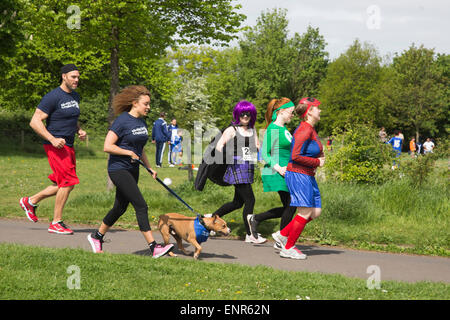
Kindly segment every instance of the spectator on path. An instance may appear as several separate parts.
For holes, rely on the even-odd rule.
[[[155,158],[156,167],[159,168],[162,166],[162,161],[166,142],[170,141],[170,137],[167,124],[164,119],[165,117],[165,112],[161,112],[159,118],[154,122],[152,130],[152,143],[156,143],[156,147]]]
[[[424,154],[431,153],[433,153],[433,150],[435,146],[433,142],[432,142],[430,138],[427,138],[426,142],[423,143],[423,146]]]
[[[39,202],[46,198],[55,196],[53,219],[47,232],[58,234],[73,234],[72,230],[63,223],[63,210],[70,193],[79,182],[76,172],[76,160],[74,146],[75,133],[82,142],[86,139],[86,132],[82,130],[78,121],[80,113],[80,95],[74,90],[78,88],[80,73],[74,64],[67,64],[61,68],[61,85],[44,96],[37,107],[29,124],[37,134],[44,139],[44,147],[52,173],[48,177],[52,184],[31,197],[24,197],[20,199],[20,204],[30,221],[37,222],[36,210]]]
[[[139,163],[133,160],[140,160],[150,169],[150,165],[145,152],[144,147],[148,140],[147,123],[141,118],[146,117],[150,109],[150,92],[143,86],[128,86],[115,96],[112,104],[116,118],[106,136],[104,144],[104,151],[110,154],[108,162],[108,174],[116,188],[115,201],[113,207],[104,218],[99,229],[87,237],[94,253],[103,253],[103,238],[106,233],[126,211],[130,202],[134,207],[139,228],[148,245],[152,257],[157,258],[167,253],[173,248],[172,244],[164,246],[157,244],[152,234],[148,216],[148,206],[138,186],[139,174]],[[155,180],[158,173],[152,170],[152,175]]]

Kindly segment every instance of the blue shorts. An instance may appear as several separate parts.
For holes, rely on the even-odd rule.
[[[290,205],[296,207],[302,207],[321,208],[321,197],[320,193],[315,177],[300,173],[288,171],[286,171],[285,180],[291,196],[291,201]]]

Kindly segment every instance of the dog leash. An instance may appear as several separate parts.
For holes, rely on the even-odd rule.
[[[200,221],[203,222],[202,217],[203,219],[203,216],[197,212],[190,206],[180,197],[170,188],[162,181],[157,177],[156,176],[156,180],[168,191],[174,196],[182,203],[191,211],[196,214]],[[140,164],[151,174],[153,174],[153,171],[146,166],[140,159],[133,160],[136,161]]]

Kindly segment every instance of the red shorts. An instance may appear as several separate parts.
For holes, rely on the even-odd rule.
[[[44,149],[47,155],[50,166],[53,172],[48,177],[52,182],[56,183],[58,187],[65,187],[74,185],[79,184],[79,180],[76,174],[76,163],[75,152],[74,148],[64,145],[64,148],[58,149],[48,144],[44,144]]]

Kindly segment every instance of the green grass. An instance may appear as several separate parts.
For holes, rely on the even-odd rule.
[[[338,299],[361,300],[422,299],[450,299],[450,284],[422,282],[413,284],[401,282],[383,281],[380,289],[368,289],[365,280],[350,278],[338,275],[326,275],[318,273],[280,271],[265,267],[249,267],[236,264],[223,264],[202,262],[185,259],[152,259],[147,256],[105,253],[100,255],[77,249],[55,249],[8,244],[0,244],[0,299],[49,300],[107,299],[168,300],[202,300],[207,299],[230,300],[264,299],[269,300],[295,300],[300,299],[325,300]],[[73,272],[68,272],[69,266],[78,266],[80,278],[80,289],[70,289],[66,283],[73,284]]]
[[[110,254],[94,255],[86,251],[71,249],[53,249],[0,243],[0,299],[218,299],[222,300],[245,299],[377,299],[450,299],[449,286],[441,283],[422,283],[382,282],[382,290],[368,290],[365,280],[316,273],[279,271],[270,268],[201,262],[187,259],[151,259],[146,256]],[[323,203],[323,215],[307,227],[300,241],[386,251],[449,256],[449,191],[447,179],[441,178],[447,162],[441,161],[426,185],[418,189],[401,180],[381,185],[357,185],[328,183],[319,180]],[[0,206],[0,217],[25,219],[17,200],[22,196],[34,194],[48,184],[47,176],[50,172],[47,160],[41,146],[0,143],[0,188],[2,195]],[[77,145],[77,171],[81,182],[71,194],[64,213],[64,218],[68,224],[79,223],[98,225],[113,203],[115,193],[106,191],[106,156],[101,150],[102,139],[91,139],[89,148],[81,144]],[[172,188],[196,210],[202,213],[210,213],[233,197],[233,187],[221,187],[208,183],[203,192],[195,191],[187,178],[187,171],[170,168],[162,168],[157,171],[160,178],[170,177],[173,181]],[[148,203],[150,221],[154,230],[160,213],[179,212],[188,215],[193,214],[173,197],[145,172],[141,170],[140,187]],[[277,193],[263,193],[260,179],[253,184],[256,199],[255,214],[280,205]],[[224,216],[236,237],[245,237],[241,209]],[[67,268],[72,265],[79,266],[81,274],[81,290],[67,289]],[[54,199],[47,199],[40,203],[38,214],[41,221],[52,219]],[[121,227],[137,229],[136,219],[131,206],[116,224]],[[279,219],[262,222],[260,232],[266,237],[279,228]],[[147,154],[152,163],[154,156],[154,145],[148,144]]]
[[[450,230],[450,192],[449,183],[444,173],[447,168],[447,160],[440,160],[427,183],[419,188],[412,186],[404,179],[399,179],[380,185],[339,184],[318,180],[322,196],[323,209],[321,217],[308,225],[299,241],[385,251],[444,256],[450,256],[450,242],[448,230]],[[81,182],[71,194],[64,212],[64,218],[68,224],[72,223],[99,224],[114,202],[114,193],[106,190],[107,173],[106,168],[107,155],[102,152],[102,139],[91,139],[89,149],[83,144],[77,144],[77,172]],[[33,194],[48,185],[47,175],[51,172],[41,145],[34,149],[28,146],[25,151],[19,146],[10,143],[11,147],[0,141],[0,150],[5,151],[0,154],[0,188],[2,192],[2,200],[0,204],[0,217],[25,217],[17,202],[20,197]],[[232,199],[234,191],[233,187],[220,187],[208,182],[203,192],[196,191],[187,179],[187,171],[166,167],[158,170],[158,176],[162,179],[170,177],[174,183],[170,186],[196,211],[203,213],[211,213],[224,203]],[[169,212],[178,212],[188,215],[194,214],[167,192],[164,188],[151,178],[145,170],[141,170],[139,185],[149,206],[149,215],[152,228],[156,228],[159,215]],[[261,180],[258,176],[253,186],[256,198],[255,213],[263,212],[271,208],[281,206],[277,193],[263,193]],[[242,218],[242,210],[237,210],[224,217],[231,229],[233,236],[243,238],[245,234]],[[38,214],[41,221],[52,219],[54,199],[46,199],[39,205]],[[137,229],[137,224],[133,209],[131,206],[118,222],[117,226]],[[261,222],[259,229],[263,236],[268,237],[279,228],[279,219]],[[152,163],[154,158],[154,144],[148,144],[147,155]]]

